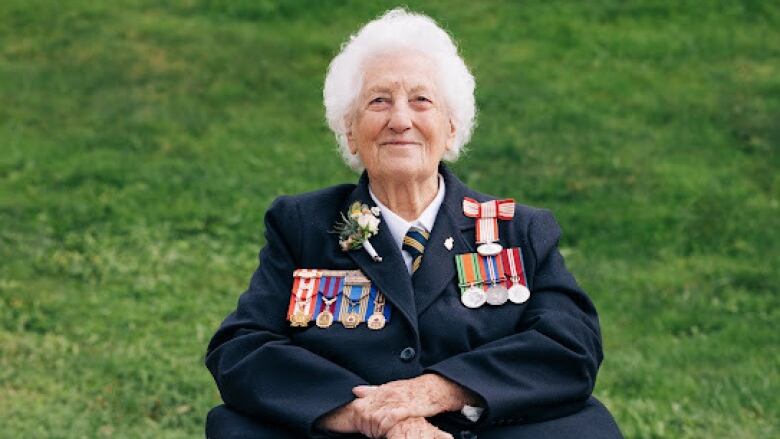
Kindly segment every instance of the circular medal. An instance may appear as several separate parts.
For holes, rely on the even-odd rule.
[[[350,312],[342,319],[342,323],[345,328],[352,329],[358,326],[360,322],[360,318],[358,313],[354,312]]]
[[[486,300],[486,295],[484,291],[480,288],[475,286],[470,286],[466,291],[462,293],[461,300],[464,305],[469,308],[478,308],[484,304]]]
[[[376,330],[382,329],[385,326],[386,320],[383,314],[375,313],[370,316],[367,324],[369,329]]]
[[[502,252],[503,247],[499,244],[494,242],[490,242],[482,244],[477,247],[477,251],[480,255],[485,256],[495,256]]]
[[[520,304],[526,302],[530,297],[530,293],[529,289],[525,286],[519,283],[513,283],[513,285],[509,288],[508,293],[508,299],[514,303]]]
[[[299,310],[296,310],[291,317],[291,326],[296,327],[306,327],[310,319],[308,315]]]
[[[507,301],[508,297],[508,291],[502,284],[496,284],[491,286],[488,290],[486,294],[486,300],[488,304],[493,305],[502,305]]]
[[[327,328],[332,325],[333,321],[333,314],[328,310],[323,310],[318,316],[316,320],[316,325],[321,328]]]

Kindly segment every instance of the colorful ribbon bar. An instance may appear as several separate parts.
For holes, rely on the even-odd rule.
[[[368,321],[369,329],[381,329],[390,320],[391,309],[385,297],[360,270],[299,269],[294,272],[294,278],[289,306],[287,312],[287,318],[293,326],[305,327],[313,318],[319,328],[327,328],[335,321],[341,322],[346,328],[356,328],[360,322]]]
[[[492,305],[501,305],[508,299],[515,303],[522,303],[528,300],[530,293],[527,286],[527,281],[523,267],[522,251],[518,248],[503,249],[497,256],[486,256],[475,253],[460,254],[455,256],[461,300],[467,307],[474,308],[479,307],[485,301]],[[486,298],[482,298],[486,292]]]

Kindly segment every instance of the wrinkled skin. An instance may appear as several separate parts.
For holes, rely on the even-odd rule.
[[[473,402],[473,397],[458,385],[444,378],[434,374],[425,374],[412,379],[394,381],[378,386],[357,386],[352,391],[358,397],[350,403],[332,412],[321,420],[320,427],[330,431],[346,433],[359,432],[371,438],[396,437],[451,437],[423,419],[443,412],[458,410],[466,403]]]

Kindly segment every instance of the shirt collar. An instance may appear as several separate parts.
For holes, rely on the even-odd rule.
[[[410,227],[414,226],[419,227],[428,232],[432,230],[437,215],[445,196],[445,185],[443,177],[439,173],[438,178],[438,190],[436,195],[432,201],[415,221],[409,222],[399,216],[378,200],[371,188],[369,183],[369,193],[374,202],[380,209],[381,215],[399,248],[402,248],[403,239]]]

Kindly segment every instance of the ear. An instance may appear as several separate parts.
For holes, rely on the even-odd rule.
[[[345,122],[346,132],[346,136],[350,152],[354,155],[357,153],[357,146],[353,135],[352,128],[352,121],[350,118],[346,118]]]
[[[355,143],[355,139],[352,135],[352,130],[348,125],[347,130],[347,145],[349,146],[349,150],[352,154],[353,155],[357,154],[357,144]]]
[[[452,146],[454,143],[457,131],[457,130],[456,126],[454,122],[450,117],[449,122],[449,130],[446,141],[446,150],[451,150]]]

